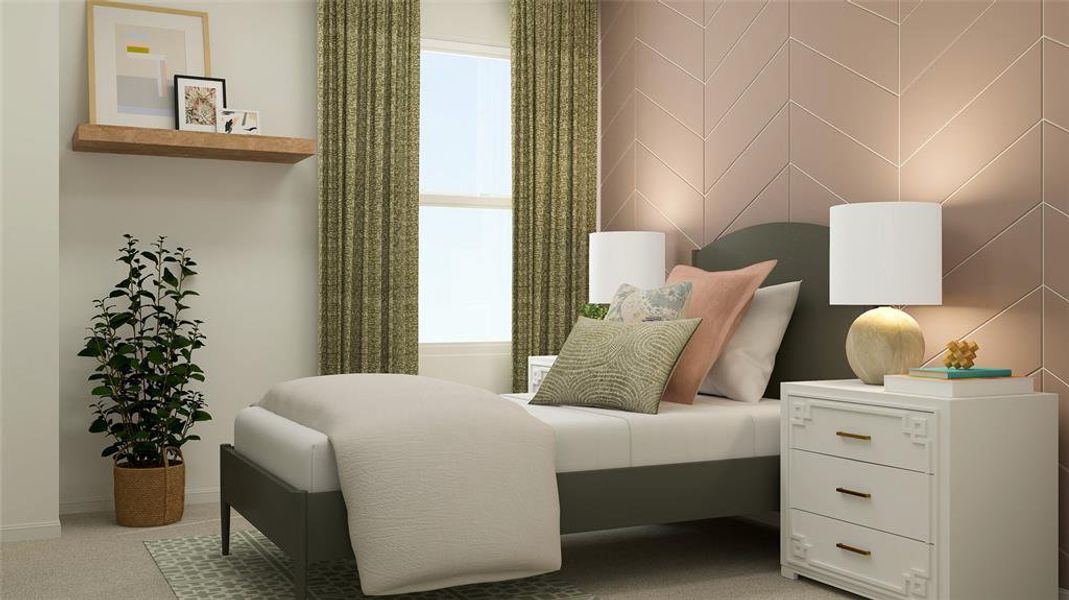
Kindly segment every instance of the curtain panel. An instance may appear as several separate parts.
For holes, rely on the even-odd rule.
[[[420,0],[320,0],[318,7],[318,170],[320,291],[319,358],[321,374],[357,372],[416,373],[418,366],[418,191]]]
[[[516,391],[526,390],[527,356],[557,353],[587,298],[588,236],[596,227],[598,87],[598,4],[596,0],[512,0],[511,9],[514,250],[513,281],[513,386]]]

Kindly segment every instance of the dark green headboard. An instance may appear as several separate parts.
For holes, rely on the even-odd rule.
[[[846,334],[851,324],[867,307],[855,306],[830,306],[828,302],[829,230],[824,226],[801,223],[771,223],[751,227],[731,233],[694,252],[693,265],[709,271],[731,270],[769,259],[778,259],[778,264],[765,282],[765,286],[799,280],[803,281],[795,311],[782,343],[765,397],[779,398],[780,381],[795,381],[854,378],[847,362],[844,347]]]

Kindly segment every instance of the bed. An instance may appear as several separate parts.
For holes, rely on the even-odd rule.
[[[657,416],[589,408],[528,406],[524,395],[505,395],[554,429],[557,440],[556,468],[562,533],[568,533],[771,512],[779,509],[779,385],[780,381],[850,378],[843,348],[843,336],[861,308],[827,305],[828,229],[819,225],[778,223],[749,227],[726,236],[694,253],[692,264],[710,271],[734,269],[773,258],[780,262],[764,284],[804,281],[763,402],[751,404],[711,397],[699,397],[693,406],[665,403]],[[235,422],[235,444],[221,446],[222,553],[228,555],[231,508],[235,509],[293,559],[296,598],[304,598],[308,566],[314,562],[353,557],[344,504],[327,436],[256,407],[243,410]]]

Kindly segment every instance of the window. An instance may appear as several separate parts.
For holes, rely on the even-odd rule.
[[[425,41],[421,55],[420,178],[421,205],[420,209],[419,326],[421,343],[501,342],[511,340],[511,282],[512,260],[510,62],[496,49],[478,49],[476,53],[436,47]]]

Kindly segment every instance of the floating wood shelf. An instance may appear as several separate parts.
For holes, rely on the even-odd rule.
[[[73,135],[72,146],[75,151],[160,156],[283,163],[295,163],[315,155],[315,143],[314,139],[252,135],[244,135],[91,124],[80,124]]]

